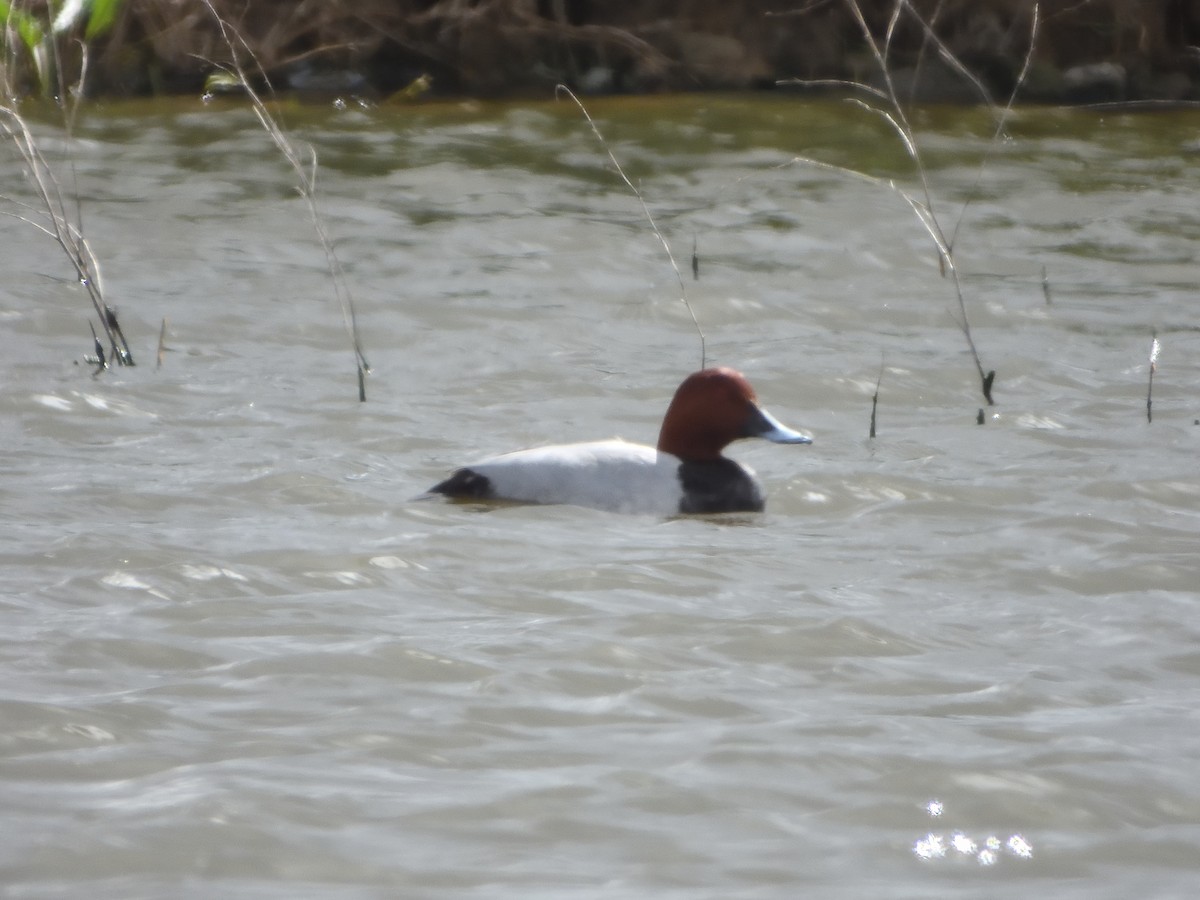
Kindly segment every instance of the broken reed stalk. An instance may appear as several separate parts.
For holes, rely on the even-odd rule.
[[[1157,367],[1157,363],[1161,348],[1155,332],[1152,335],[1152,342],[1149,357],[1149,371],[1146,404],[1147,423],[1152,423],[1152,393],[1154,377]]]
[[[962,284],[954,258],[954,246],[971,198],[963,205],[950,236],[946,234],[933,202],[933,194],[916,135],[896,88],[889,59],[896,31],[903,15],[907,14],[921,29],[925,38],[921,51],[928,45],[934,46],[942,60],[973,86],[987,105],[998,112],[992,140],[981,162],[975,183],[977,188],[992,152],[999,142],[1020,88],[1031,67],[1040,19],[1037,4],[1033,5],[1030,44],[1021,70],[1006,105],[998,107],[981,81],[962,64],[936,34],[931,24],[922,18],[907,0],[895,0],[882,41],[873,32],[857,0],[844,1],[857,24],[883,81],[882,90],[859,81],[786,79],[779,84],[847,87],[882,102],[883,107],[855,98],[850,101],[882,119],[897,135],[914,165],[920,182],[920,196],[915,196],[889,179],[881,179],[859,171],[801,156],[795,157],[792,161],[854,177],[888,188],[905,201],[935,245],[943,275],[949,273],[954,287],[958,310],[956,322],[965,339],[978,373],[982,392],[988,405],[995,405],[991,394],[996,371],[984,369],[971,331]],[[940,3],[934,14],[935,19],[941,8]]]
[[[658,226],[640,190],[632,183],[607,143],[595,122],[582,102],[567,86],[560,84],[556,86],[556,94],[564,94],[574,102],[586,120],[598,142],[604,150],[619,176],[637,199],[648,222],[663,248],[677,279],[680,290],[680,299],[687,311],[697,332],[700,344],[700,369],[706,368],[706,339],[694,310],[687,297],[684,280],[669,243]],[[699,261],[693,248],[692,266],[694,277],[698,279]]]
[[[100,264],[84,234],[81,201],[77,185],[72,146],[74,125],[87,67],[86,47],[82,57],[79,83],[69,89],[60,82],[59,88],[64,110],[67,161],[70,166],[74,203],[70,206],[59,181],[27,123],[16,108],[11,85],[3,84],[5,100],[0,106],[0,129],[16,148],[37,199],[36,205],[5,195],[0,195],[0,200],[14,207],[16,211],[0,210],[0,214],[9,216],[32,226],[55,241],[66,256],[73,269],[78,282],[86,292],[111,348],[110,357],[120,365],[134,366],[134,360],[113,308],[105,303]],[[91,324],[96,350],[97,374],[107,368],[108,362],[95,330]]]
[[[885,355],[881,353],[881,360],[872,400],[869,431],[869,438],[874,439],[876,436],[877,410],[880,388],[885,365]]]
[[[95,355],[91,357],[85,356],[85,362],[93,364],[97,366],[96,370],[92,373],[94,379],[107,368],[107,362],[104,351],[103,344],[99,339],[94,326],[89,319],[88,323],[93,337],[93,347]]]
[[[869,25],[857,0],[845,0],[875,61],[884,85],[883,93],[890,109],[883,109],[858,100],[852,101],[882,118],[899,137],[918,173],[923,201],[903,191],[900,192],[937,247],[940,264],[951,276],[959,308],[958,325],[964,336],[980,377],[982,393],[989,406],[994,404],[991,391],[995,370],[985,372],[971,331],[960,277],[954,260],[952,239],[947,238],[935,209],[927,172],[913,128],[897,92],[889,63],[892,42],[902,14],[907,11],[923,29],[927,38],[934,42],[942,58],[958,72],[974,84],[986,101],[992,105],[990,96],[980,81],[967,70],[933,33],[931,29],[906,0],[896,0],[881,44]]]
[[[168,323],[166,318],[164,317],[161,324],[156,359],[156,370],[162,367],[166,350],[165,342]]]
[[[249,99],[256,117],[293,170],[297,179],[297,191],[306,202],[312,224],[325,254],[328,269],[343,316],[343,320],[354,351],[360,403],[366,401],[365,378],[371,369],[362,348],[355,307],[344,270],[326,229],[317,200],[318,157],[314,148],[309,144],[307,165],[294,145],[253,87],[239,60],[239,46],[254,63],[259,75],[270,91],[270,82],[253,52],[237,30],[222,18],[210,0],[203,0],[217,23],[230,54],[230,63],[226,66],[215,64],[239,83]]]

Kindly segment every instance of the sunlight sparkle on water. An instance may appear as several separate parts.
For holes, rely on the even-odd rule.
[[[961,832],[957,832],[952,835],[950,843],[953,848],[958,852],[965,855],[974,854],[977,848],[976,842]]]
[[[914,846],[914,852],[919,858],[926,859],[931,859],[944,857],[946,853],[946,847],[944,839],[941,835],[930,833],[923,838],[918,840]]]
[[[913,851],[918,858],[924,860],[942,859],[950,855],[951,850],[960,858],[973,857],[981,867],[990,867],[996,865],[1006,849],[1009,855],[1024,859],[1031,859],[1033,854],[1032,846],[1021,834],[1013,834],[1005,841],[993,834],[989,835],[980,842],[961,831],[956,830],[947,835],[931,832],[914,842]],[[941,801],[934,799],[927,802],[925,809],[930,816],[936,818],[941,817],[945,811],[944,805]]]
[[[1019,834],[1014,834],[1009,839],[1007,843],[1008,850],[1013,854],[1022,858],[1032,858],[1032,846]]]

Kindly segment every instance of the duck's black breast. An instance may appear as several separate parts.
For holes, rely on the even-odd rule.
[[[751,471],[730,459],[722,458],[716,461],[696,462],[682,462],[679,468],[679,477],[683,493],[679,512],[686,514],[695,514],[729,512],[759,512],[765,508],[765,501],[761,486]]]

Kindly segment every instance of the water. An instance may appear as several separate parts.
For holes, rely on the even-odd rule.
[[[1200,870],[1198,545],[1200,364],[1194,297],[1200,220],[1194,149],[1200,115],[1022,111],[977,178],[992,126],[983,113],[955,110],[920,116],[936,209],[950,229],[970,196],[956,244],[975,341],[998,381],[982,427],[977,376],[929,240],[900,198],[883,187],[787,161],[803,154],[917,187],[902,151],[880,123],[837,103],[697,96],[594,103],[592,112],[673,247],[712,362],[740,367],[778,418],[815,435],[813,447],[737,444],[731,454],[757,468],[771,497],[765,515],[664,521],[569,508],[480,509],[411,499],[462,461],[536,443],[617,436],[652,442],[667,399],[701,354],[676,276],[639,208],[570,104],[287,110],[289,129],[319,150],[323,215],[349,277],[372,370],[364,405],[320,248],[285,164],[248,113],[234,104],[110,105],[85,114],[75,155],[86,228],[140,365],[91,378],[86,304],[55,245],[25,224],[4,224],[0,620],[0,879],[5,897],[330,897],[1192,897]],[[1144,414],[1152,332],[1162,342],[1151,425]],[[18,193],[21,168],[9,154],[2,163],[6,193]],[[866,437],[878,377],[878,438]],[[153,365],[162,319],[170,351]],[[39,126],[54,160],[57,131]]]

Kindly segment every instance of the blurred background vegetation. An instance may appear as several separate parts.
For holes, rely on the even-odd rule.
[[[847,0],[475,0],[211,0],[218,13],[236,28],[276,89],[385,97],[429,75],[434,93],[481,96],[542,95],[561,81],[584,93],[766,88],[780,79],[872,79],[875,69]],[[0,0],[4,31],[4,72],[10,95],[57,92],[57,84],[75,84],[87,55],[86,92],[92,95],[138,95],[201,92],[207,77],[229,55],[209,7],[201,0]],[[1048,0],[1039,4],[1039,34],[1023,99],[1046,102],[1143,99],[1200,100],[1200,0]],[[1029,0],[910,0],[916,14],[899,17],[890,62],[918,101],[980,99],[942,65],[917,17],[928,23],[947,48],[997,96],[1007,96],[1029,50],[1034,4]],[[887,31],[897,0],[858,0],[864,16],[879,35]]]

